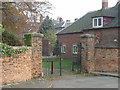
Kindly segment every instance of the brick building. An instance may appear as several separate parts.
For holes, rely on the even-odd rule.
[[[85,34],[91,34],[95,36],[94,43],[95,41],[94,46],[97,47],[117,47],[118,43],[118,30],[120,27],[120,25],[118,23],[118,8],[120,4],[119,0],[116,5],[113,7],[108,8],[108,0],[102,0],[102,8],[100,10],[89,12],[78,20],[72,24],[68,27],[62,30],[61,32],[57,33],[57,37],[60,45],[61,44],[62,44],[61,49],[62,57],[65,58],[71,58],[75,56],[79,53],[78,44],[82,41],[80,37],[80,35]]]

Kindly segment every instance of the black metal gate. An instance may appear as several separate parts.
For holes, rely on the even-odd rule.
[[[72,71],[73,71],[77,70],[75,71],[80,72],[82,71],[82,48],[83,50],[82,45],[83,44],[79,43],[78,48],[79,53],[78,53],[76,57],[73,57],[72,67]]]
[[[67,60],[63,59],[62,55],[61,57],[61,54],[59,58],[55,60],[50,60],[48,59],[44,61],[42,62],[46,64],[45,65],[43,68],[43,72],[44,76],[58,75],[56,76],[60,75],[61,76],[66,73],[71,73],[73,71],[81,72],[82,70],[82,45],[83,44],[79,43],[78,48],[79,54],[78,52],[77,56],[72,58],[71,60]],[[58,66],[58,68],[56,68],[56,63]]]

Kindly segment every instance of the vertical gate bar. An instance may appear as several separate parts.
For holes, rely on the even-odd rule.
[[[82,70],[82,49],[81,51],[82,47],[82,44],[80,42],[80,73]]]
[[[60,58],[60,76],[62,76],[61,71],[61,55]]]
[[[60,76],[62,76],[61,69],[61,48],[62,44],[60,44]]]
[[[51,74],[53,74],[53,61],[51,61]]]

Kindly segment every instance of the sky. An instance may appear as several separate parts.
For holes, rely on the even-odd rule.
[[[57,17],[62,17],[64,21],[69,20],[71,20],[73,22],[75,18],[79,18],[86,14],[88,12],[98,10],[102,8],[102,0],[48,0],[55,8],[51,11],[52,13],[53,14],[49,16],[53,18],[53,19],[57,19]],[[115,6],[118,0],[108,0],[108,7],[112,7]]]

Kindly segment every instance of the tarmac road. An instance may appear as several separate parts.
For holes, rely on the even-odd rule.
[[[81,77],[77,76],[79,77],[67,77],[63,79],[59,80],[54,80],[52,83],[53,86],[54,84],[54,88],[118,88],[118,78],[112,77],[101,76],[89,77]]]
[[[85,77],[87,76],[77,75],[64,75],[60,77],[59,75],[57,78],[55,77],[44,79],[38,78],[30,80],[26,82],[24,82],[18,83],[13,85],[9,84],[3,87],[6,88],[118,88],[118,78],[114,77],[102,76],[89,76]]]

